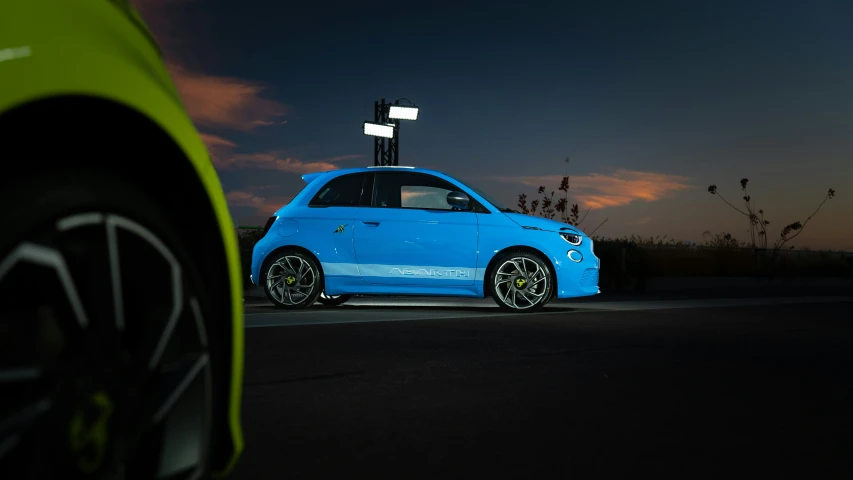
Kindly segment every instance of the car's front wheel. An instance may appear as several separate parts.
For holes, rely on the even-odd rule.
[[[208,323],[214,308],[198,269],[187,252],[193,240],[178,233],[150,193],[116,176],[73,172],[68,175],[55,174],[0,190],[0,329],[0,478],[196,478],[207,473],[213,420],[216,411],[214,377],[222,360],[214,353],[223,340]]]
[[[318,302],[326,306],[339,306],[343,304],[349,300],[353,295],[328,295],[323,291],[318,298]]]
[[[490,278],[492,296],[498,306],[507,311],[521,311],[530,312],[540,310],[551,300],[553,289],[553,275],[549,264],[538,256],[525,252],[512,252],[499,259],[491,272]]]
[[[272,255],[265,261],[263,269],[264,275],[262,286],[267,297],[277,308],[288,309],[304,309],[313,305],[321,295],[323,282],[322,273],[318,264],[314,259],[302,252],[294,250],[285,250]]]

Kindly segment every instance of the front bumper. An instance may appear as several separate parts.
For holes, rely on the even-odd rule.
[[[596,295],[600,293],[599,284],[600,260],[591,250],[591,245],[586,248],[566,248],[557,268],[557,283],[558,289],[557,298],[570,298]]]

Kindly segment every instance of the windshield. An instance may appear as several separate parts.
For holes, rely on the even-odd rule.
[[[456,181],[474,192],[480,196],[500,211],[502,212],[521,213],[506,206],[496,199],[490,195],[475,187],[474,187],[467,183],[456,179]]]

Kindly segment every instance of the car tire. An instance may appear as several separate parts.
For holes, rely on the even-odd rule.
[[[217,372],[228,372],[222,348],[224,338],[211,325],[213,306],[201,276],[189,253],[190,242],[177,231],[166,212],[149,192],[120,175],[69,169],[29,180],[20,179],[0,186],[0,426],[0,478],[119,478],[147,479],[173,475],[208,477],[214,432],[213,419],[223,415],[224,404],[217,402]],[[188,457],[176,458],[175,451],[189,452]]]
[[[275,253],[267,258],[263,265],[261,283],[265,294],[276,308],[297,310],[311,307],[318,299],[323,290],[323,275],[319,265],[311,256],[297,250],[286,249]]]
[[[319,296],[317,301],[321,304],[325,306],[339,306],[351,299],[352,295],[334,295],[330,296],[323,292]]]
[[[506,311],[521,312],[534,312],[543,308],[552,298],[554,286],[554,277],[550,264],[539,256],[523,251],[516,251],[501,256],[495,263],[488,278],[490,282],[490,291],[494,300],[500,308]]]

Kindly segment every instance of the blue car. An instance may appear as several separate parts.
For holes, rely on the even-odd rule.
[[[353,295],[380,295],[446,296],[482,298],[491,295],[501,308],[511,311],[538,311],[554,298],[586,297],[600,293],[598,286],[600,262],[593,252],[593,241],[575,226],[547,219],[518,213],[483,192],[445,174],[431,170],[408,167],[366,167],[302,175],[307,186],[287,205],[278,210],[266,223],[264,236],[254,247],[251,271],[252,283],[261,285],[268,299],[278,308],[301,309],[317,303],[341,304]]]

